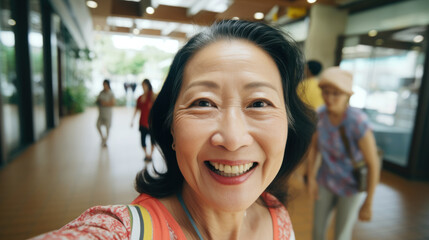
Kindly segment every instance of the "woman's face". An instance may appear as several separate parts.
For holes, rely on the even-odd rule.
[[[144,91],[144,93],[145,93],[149,91],[149,88],[147,84],[146,83],[142,83],[142,87]]]
[[[322,92],[322,96],[328,111],[332,113],[339,114],[340,114],[344,113],[348,105],[350,95],[344,92],[333,86],[328,85],[321,88]]]
[[[104,90],[109,90],[109,85],[107,83],[103,82],[103,86]]]
[[[186,181],[199,201],[203,201],[217,209],[231,211],[244,210],[254,202],[272,181],[281,167],[288,133],[288,123],[280,74],[274,61],[268,54],[255,45],[243,40],[222,40],[211,44],[200,50],[192,57],[185,67],[183,81],[179,95],[175,105],[172,129],[178,165]]]

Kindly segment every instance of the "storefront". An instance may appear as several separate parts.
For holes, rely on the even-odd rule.
[[[350,101],[351,105],[362,109],[367,113],[373,128],[377,143],[384,153],[384,167],[408,177],[419,179],[428,179],[428,161],[425,157],[427,153],[424,142],[428,142],[427,122],[428,116],[427,101],[429,93],[428,84],[428,46],[429,29],[427,25],[429,21],[427,13],[429,9],[429,1],[408,1],[398,4],[394,4],[381,8],[349,16],[345,35],[341,36],[338,41],[339,51],[337,63],[344,69],[351,71],[354,75],[354,94]]]
[[[65,87],[79,81],[78,66],[79,59],[87,59],[87,54],[77,54],[82,52],[87,53],[90,40],[87,33],[92,28],[92,22],[84,1],[32,0],[17,1],[13,0],[0,1],[0,149],[0,166],[7,164],[14,156],[31,143],[40,139],[52,128],[58,125],[60,117],[63,113],[63,101],[62,97]],[[87,30],[80,30],[84,21]],[[76,12],[80,16],[73,16]]]

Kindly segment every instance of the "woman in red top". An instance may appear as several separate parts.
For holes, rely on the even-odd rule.
[[[131,123],[131,128],[133,125],[133,121],[138,111],[140,111],[139,130],[141,134],[141,144],[145,154],[145,160],[152,160],[152,155],[154,148],[153,142],[153,138],[151,137],[151,150],[149,154],[146,148],[146,135],[150,136],[149,130],[149,126],[148,121],[150,110],[155,99],[155,98],[150,81],[148,79],[144,79],[142,83],[143,91],[144,89],[144,94],[137,99],[135,111]]]

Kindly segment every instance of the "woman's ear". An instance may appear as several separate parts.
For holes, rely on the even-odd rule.
[[[172,136],[172,143],[171,148],[172,146],[173,151],[175,151],[175,145],[174,134],[174,130],[171,126],[170,132]]]

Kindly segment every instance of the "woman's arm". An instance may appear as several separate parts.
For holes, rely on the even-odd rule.
[[[105,103],[105,106],[113,107],[115,104],[115,99],[113,95],[111,99],[111,100]]]
[[[317,199],[318,197],[318,187],[316,179],[316,177],[320,164],[317,163],[318,155],[319,155],[318,146],[318,132],[315,132],[313,135],[310,146],[308,151],[307,172],[308,181],[307,188],[309,194],[312,199]]]
[[[367,196],[359,214],[359,219],[363,221],[367,221],[371,220],[372,214],[372,204],[373,198],[375,191],[376,186],[379,182],[380,162],[377,153],[377,149],[375,139],[372,130],[367,130],[363,137],[359,141],[358,143],[360,150],[362,153],[368,168],[368,180],[367,178],[368,185],[367,192]]]
[[[60,229],[31,238],[31,240],[46,240],[69,239],[130,239],[131,231],[131,222],[130,213],[126,205],[116,205],[112,206],[99,206],[90,208],[77,218]]]
[[[111,99],[108,101],[101,101],[101,105],[105,107],[111,107],[115,105],[115,97],[112,95]]]
[[[139,106],[139,102],[143,96],[140,96],[136,101],[135,111],[134,112],[133,116],[131,120],[131,127],[133,127],[133,123],[136,116],[139,111],[140,111]]]
[[[131,120],[131,127],[133,127],[133,123],[138,111],[140,110],[138,108],[136,104],[135,110],[133,116]]]

